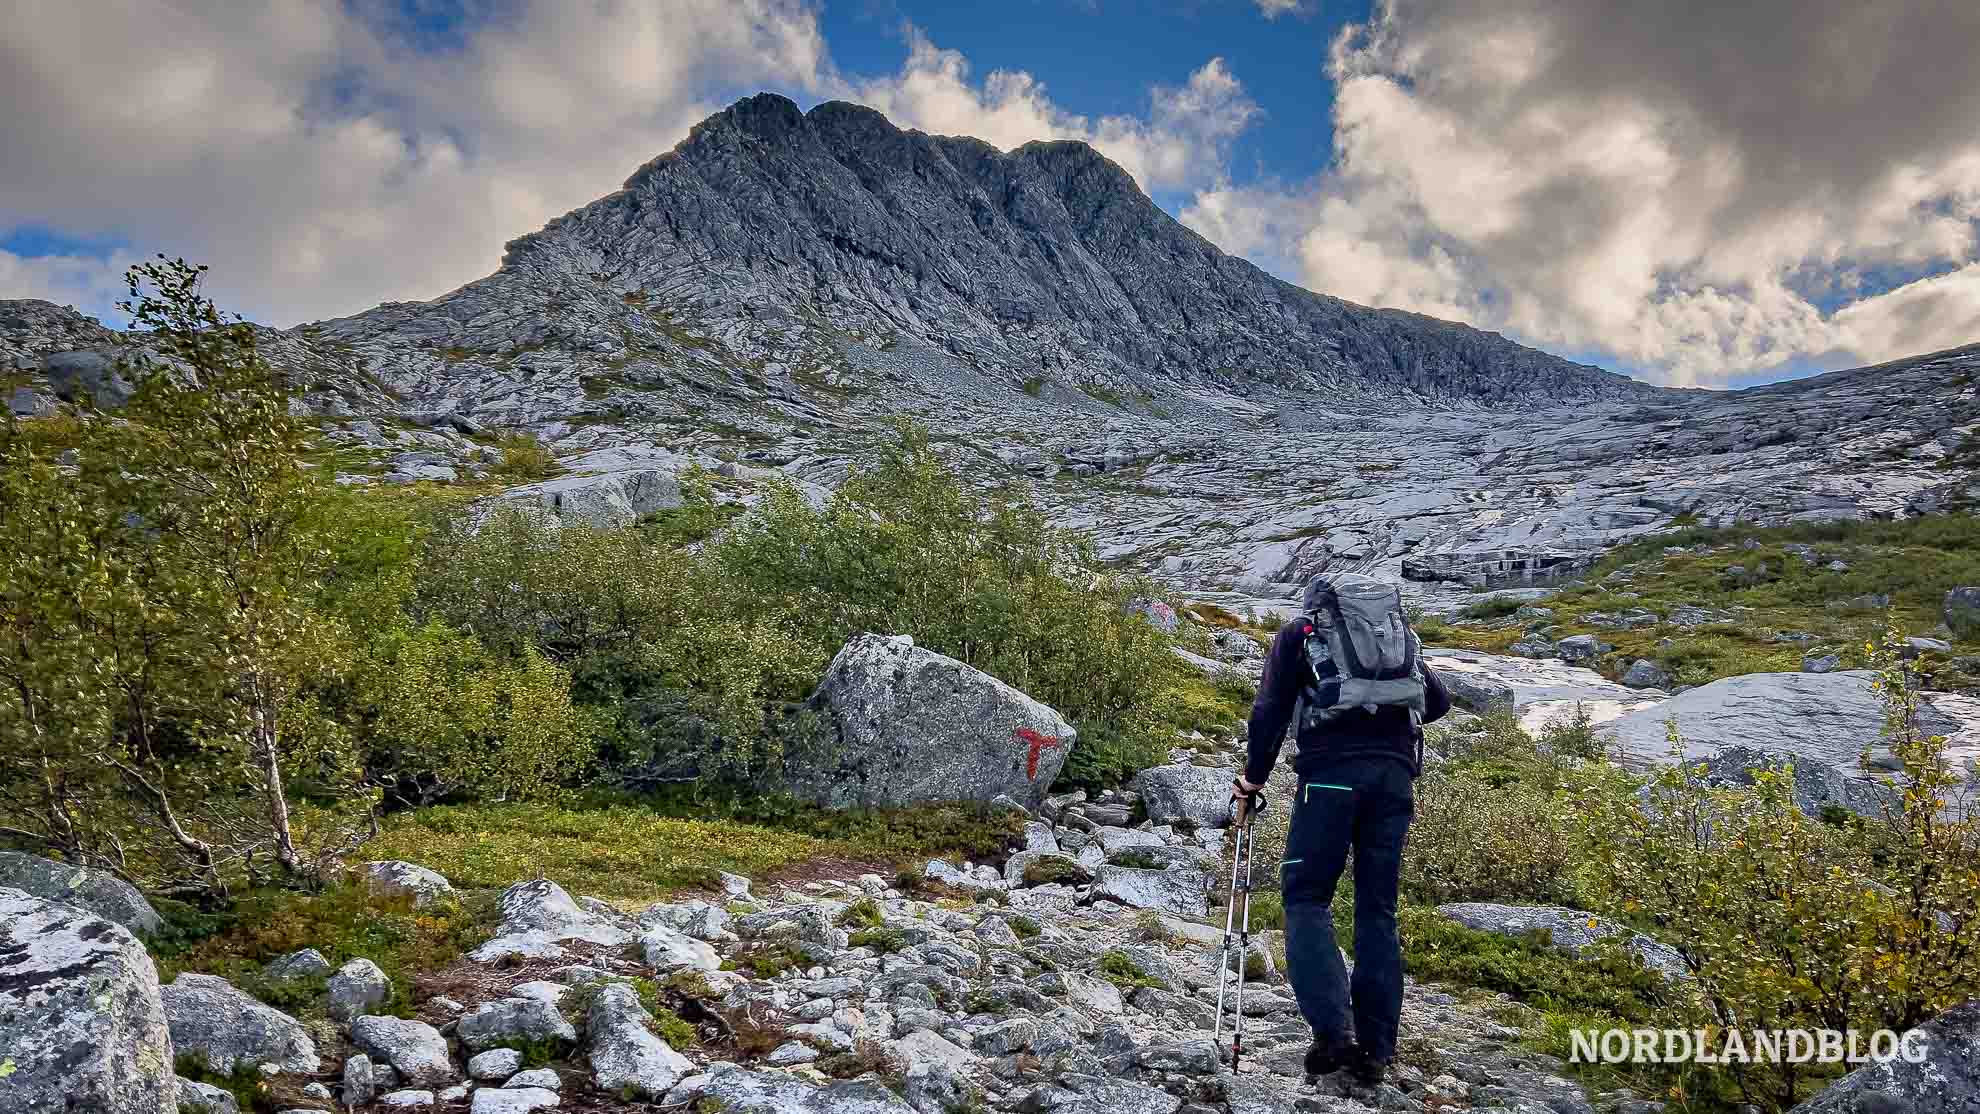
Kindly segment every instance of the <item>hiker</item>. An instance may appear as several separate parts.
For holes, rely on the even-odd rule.
[[[1309,1078],[1348,1068],[1359,1083],[1378,1084],[1395,1052],[1404,992],[1397,919],[1399,877],[1405,837],[1414,809],[1412,781],[1421,771],[1421,726],[1446,714],[1451,702],[1442,680],[1420,660],[1420,643],[1406,623],[1397,586],[1356,574],[1314,577],[1305,590],[1302,616],[1284,625],[1274,639],[1249,721],[1247,763],[1233,785],[1233,799],[1258,794],[1275,766],[1288,725],[1295,722],[1297,784],[1282,879],[1289,975],[1299,1007],[1315,1036],[1304,1062]],[[1351,848],[1354,865],[1355,962],[1351,986],[1333,931],[1331,902]]]

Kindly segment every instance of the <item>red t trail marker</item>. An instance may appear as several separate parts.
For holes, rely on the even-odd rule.
[[[1046,748],[1054,748],[1060,746],[1062,741],[1060,737],[1048,736],[1027,728],[1020,728],[1014,733],[1015,737],[1028,743],[1027,776],[1028,780],[1035,780],[1037,776],[1037,767],[1041,751]]]

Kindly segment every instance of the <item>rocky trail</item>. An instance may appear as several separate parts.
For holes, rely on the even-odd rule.
[[[538,879],[502,892],[496,934],[452,968],[419,975],[411,1018],[371,1014],[390,989],[374,964],[356,958],[335,971],[308,949],[269,965],[276,978],[326,977],[326,1014],[307,1026],[214,977],[187,973],[160,989],[142,948],[126,930],[74,908],[7,890],[13,948],[50,953],[80,938],[110,956],[86,974],[53,970],[40,991],[95,1034],[102,1057],[45,1082],[72,1094],[105,1093],[106,1110],[144,1109],[118,1065],[196,1056],[213,1070],[258,1069],[297,1110],[720,1111],[726,1114],[1009,1111],[1087,1114],[1470,1109],[1579,1111],[1640,1109],[1631,1095],[1585,1095],[1553,1060],[1521,1049],[1518,1031],[1436,987],[1411,985],[1406,998],[1404,1059],[1379,1088],[1354,1088],[1343,1074],[1307,1086],[1299,1065],[1310,1035],[1271,959],[1273,934],[1263,932],[1245,1002],[1250,1050],[1242,1074],[1232,1076],[1211,1040],[1221,935],[1202,921],[1225,833],[1188,823],[1209,813],[1229,771],[1178,765],[1145,774],[1150,821],[1134,828],[1109,824],[1134,798],[1054,797],[1004,870],[929,862],[927,884],[910,893],[874,873],[754,893],[749,880],[728,876],[724,892],[625,911]],[[368,863],[371,884],[432,901],[451,891],[445,879],[411,863]],[[233,1111],[231,1094],[180,1079],[176,1099],[183,1110]],[[696,1034],[676,1047],[657,1033],[647,1005],[667,1002]],[[124,998],[90,998],[105,966],[123,973]]]
[[[158,916],[135,890],[108,876],[17,854],[0,855],[0,1030],[8,1050],[0,1097],[28,1114],[65,1109],[62,1096],[98,1095],[103,1112],[158,1111],[163,1064],[197,1062],[208,1071],[260,1079],[266,1108],[288,1111],[692,1111],[698,1114],[966,1114],[1282,1114],[1295,1111],[1497,1111],[1652,1114],[1662,1102],[1624,1091],[1591,1092],[1558,1060],[1529,1049],[1509,997],[1410,982],[1398,1060],[1380,1086],[1354,1086],[1344,1073],[1308,1082],[1300,1064],[1311,1036],[1282,977],[1279,933],[1260,929],[1247,960],[1247,1057],[1234,1075],[1213,1038],[1228,841],[1228,789],[1240,743],[1199,739],[1118,791],[1040,796],[1026,809],[1021,846],[998,865],[928,860],[918,877],[888,877],[829,862],[760,883],[723,874],[721,889],[625,908],[535,878],[501,890],[484,940],[447,968],[412,972],[409,1001],[368,957],[335,967],[309,947],[266,964],[261,979],[302,987],[307,1008],[285,1014],[218,976],[187,971],[163,987],[135,932],[155,931]],[[1541,926],[1569,953],[1624,928],[1573,910],[1472,903],[1438,910],[1468,928],[1517,936]],[[353,877],[376,893],[426,906],[459,898],[447,878],[414,862],[366,862]],[[1253,865],[1261,890],[1274,890],[1295,788],[1289,764],[1279,767]],[[1472,654],[1473,684],[1459,694],[1482,711],[1531,677],[1533,662]],[[178,1110],[231,1114],[235,1096],[201,1081],[180,1078],[169,1093]],[[841,667],[893,671],[901,640],[871,640]],[[1556,665],[1545,674],[1544,694],[1610,685],[1591,670]],[[1653,969],[1684,979],[1683,963],[1664,945],[1632,933],[1629,946]],[[875,717],[879,733],[917,716],[911,682],[898,706]],[[1460,710],[1438,734],[1477,730],[1477,715]],[[1031,702],[986,679],[1018,715]],[[937,672],[967,668],[917,649]],[[1232,649],[1230,669],[1254,660]]]

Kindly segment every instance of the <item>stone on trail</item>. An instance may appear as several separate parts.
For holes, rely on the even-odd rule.
[[[415,909],[424,907],[453,894],[453,888],[445,877],[425,867],[410,862],[386,860],[366,862],[362,869],[365,884],[371,892],[388,896],[411,895]]]
[[[645,964],[659,972],[681,969],[711,971],[720,970],[721,960],[711,944],[663,924],[653,924],[641,937],[639,942]]]
[[[1151,909],[1183,916],[1203,916],[1207,911],[1211,877],[1208,872],[1186,868],[1155,870],[1103,864],[1096,872],[1091,892],[1094,898],[1107,898],[1138,909]]]
[[[347,1107],[356,1107],[372,1101],[377,1091],[377,1074],[370,1059],[366,1054],[359,1052],[348,1056],[342,1066],[340,1100]]]
[[[630,1093],[658,1100],[694,1067],[690,1061],[647,1028],[651,1017],[632,988],[622,984],[603,985],[586,1015],[586,1043],[594,1085],[609,1093]]]
[[[1438,914],[1469,929],[1519,937],[1536,930],[1547,930],[1553,948],[1578,956],[1610,936],[1626,934],[1625,946],[1647,966],[1668,980],[1679,981],[1691,978],[1685,962],[1675,949],[1605,918],[1586,912],[1555,906],[1519,906],[1478,902],[1438,905]]]
[[[598,913],[580,906],[562,887],[547,879],[540,878],[511,884],[499,897],[498,906],[502,920],[497,936],[474,950],[469,957],[479,963],[495,963],[513,956],[541,959],[559,959],[565,957],[564,942],[581,942],[616,948],[632,941],[635,933]]]
[[[79,907],[43,899],[15,888],[0,888],[0,1067],[0,1109],[13,1114],[67,1114],[85,1110],[99,1114],[177,1114],[179,1096],[173,1069],[173,1051],[154,967],[142,944],[120,925]]]
[[[785,787],[800,797],[830,807],[897,806],[930,801],[988,801],[1005,794],[1031,810],[1039,807],[1075,740],[1075,729],[1056,711],[969,665],[914,645],[912,638],[862,634],[849,641],[832,660],[812,700],[827,726],[818,739],[793,745],[785,759]]]
[[[417,1089],[403,1089],[388,1093],[378,1098],[377,1103],[383,1109],[422,1109],[436,1105],[435,1093],[431,1090]]]
[[[241,1114],[238,1102],[230,1092],[209,1084],[178,1077],[176,1081],[177,1091],[178,1114]]]
[[[531,1114],[536,1111],[557,1109],[561,1101],[558,1092],[535,1088],[483,1088],[473,1093],[469,1114]]]
[[[305,948],[280,957],[264,966],[261,974],[266,981],[280,983],[308,978],[328,976],[334,970],[326,957],[319,951],[313,948]]]
[[[917,1114],[913,1108],[879,1082],[869,1079],[836,1082],[822,1086],[779,1071],[757,1072],[725,1065],[715,1065],[690,1094],[673,1093],[667,1105],[685,1104],[685,1109],[697,1109],[694,1100],[714,1100],[705,1106],[729,1114]]]
[[[518,1044],[537,1045],[549,1042],[576,1042],[577,1036],[575,1028],[554,1005],[535,998],[513,997],[483,1004],[462,1017],[457,1024],[456,1033],[464,1045],[477,1052],[500,1046],[512,1047]]]
[[[508,1048],[494,1048],[475,1054],[468,1060],[467,1073],[470,1079],[482,1082],[506,1079],[521,1070],[522,1056],[520,1051]]]
[[[1881,1063],[1866,1063],[1795,1108],[1789,1114],[1879,1114],[1902,1111],[1906,1114],[1968,1114],[1980,1108],[1980,1001],[1970,1001],[1953,1008],[1916,1029],[1910,1039],[1914,1047],[1921,1043],[1926,1051],[1921,1063],[1910,1063],[1902,1055]]]
[[[460,1077],[451,1060],[448,1043],[437,1030],[424,1022],[370,1014],[353,1019],[350,1028],[350,1041],[374,1060],[389,1065],[406,1083],[418,1086],[436,1086],[454,1082]]]
[[[371,1007],[382,1004],[390,997],[392,990],[390,980],[378,966],[367,959],[355,957],[329,978],[326,988],[327,1006],[330,1016],[338,1020],[346,1020],[371,1011]]]
[[[315,1073],[321,1065],[314,1043],[302,1025],[291,1017],[250,997],[219,976],[186,972],[160,989],[160,996],[176,1053],[203,1056],[209,1069],[223,1075],[232,1073],[239,1066],[255,1067],[273,1063],[283,1072]]]
[[[1219,828],[1227,826],[1231,821],[1230,787],[1238,771],[1228,767],[1202,767],[1185,764],[1171,764],[1144,769],[1134,776],[1130,786],[1140,794],[1149,819],[1154,824],[1188,823],[1199,828]]]

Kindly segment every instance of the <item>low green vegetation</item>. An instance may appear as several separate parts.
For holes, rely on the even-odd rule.
[[[1435,761],[1417,785],[1417,812],[1402,880],[1405,965],[1415,978],[1511,997],[1519,1004],[1504,1015],[1536,1048],[1565,1057],[1573,1029],[1623,1027],[1905,1030],[1980,991],[1980,825],[1936,811],[1956,787],[1940,767],[1946,742],[1899,725],[1885,739],[1903,769],[1881,775],[1893,787],[1893,807],[1881,817],[1805,816],[1793,803],[1791,778],[1763,773],[1754,788],[1709,786],[1698,768],[1677,762],[1644,780],[1603,761],[1597,736],[1585,719],[1568,720],[1529,738],[1508,716],[1493,716],[1466,729],[1438,728],[1430,741]],[[1593,1089],[1627,1086],[1684,1110],[1787,1109],[1841,1073],[1839,1064],[1752,1064],[1712,1068],[1646,1065],[1577,1067]],[[1473,931],[1438,917],[1432,906],[1451,901],[1547,904],[1590,910],[1651,934],[1678,951],[1695,981],[1669,984],[1618,947],[1606,945],[1576,959],[1554,949],[1543,933],[1519,939]],[[1892,628],[1868,654],[1895,725],[1907,724],[1923,678],[1896,651],[1899,634]],[[1352,899],[1345,884],[1334,906],[1337,930],[1351,948]],[[1253,925],[1260,924],[1260,894],[1253,898]]]
[[[1099,789],[1161,759],[1178,732],[1234,722],[1240,701],[1168,653],[1175,641],[1125,607],[1147,585],[1102,570],[1082,537],[1053,527],[1019,489],[976,490],[949,471],[925,432],[908,425],[823,506],[774,481],[744,517],[731,480],[687,474],[682,506],[627,529],[560,528],[514,507],[471,514],[459,491],[342,489],[332,482],[316,424],[291,416],[286,388],[255,347],[254,335],[200,294],[200,269],[163,261],[132,272],[132,313],[163,351],[198,377],[133,362],[136,397],[115,415],[90,408],[51,420],[9,417],[0,429],[0,507],[11,527],[0,597],[0,821],[8,842],[195,895],[214,910],[269,883],[311,888],[382,825],[373,853],[415,858],[477,887],[545,871],[576,889],[630,897],[698,884],[719,868],[758,872],[819,854],[885,860],[944,851],[993,856],[1009,845],[1010,822],[944,808],[828,815],[775,796],[784,747],[830,730],[802,704],[841,645],[860,632],[906,633],[1059,709],[1079,727],[1064,781]],[[508,482],[542,478],[556,463],[537,441],[503,437],[494,471]]]
[[[314,893],[269,887],[243,894],[220,914],[203,914],[172,902],[161,903],[167,927],[148,942],[163,983],[185,971],[218,974],[270,1004],[306,1017],[323,1014],[324,977],[277,982],[264,976],[263,969],[271,961],[305,948],[317,948],[335,969],[355,957],[372,960],[391,981],[392,996],[375,1011],[409,1017],[417,1004],[413,974],[440,970],[490,936],[492,895],[471,895],[443,900],[415,910],[411,897],[374,894],[360,884],[342,884]]]
[[[1894,620],[1909,634],[1928,634],[1940,625],[1947,590],[1980,582],[1980,517],[1944,514],[1905,520],[1799,524],[1772,528],[1687,528],[1660,534],[1610,552],[1580,580],[1543,601],[1524,620],[1515,614],[1527,605],[1515,600],[1493,600],[1468,608],[1454,621],[1425,622],[1417,627],[1427,644],[1500,652],[1530,630],[1552,639],[1587,633],[1615,647],[1596,664],[1604,673],[1617,677],[1637,659],[1649,660],[1669,672],[1675,684],[1694,685],[1750,672],[1797,671],[1808,650],[1836,652],[1843,668],[1863,668],[1869,659],[1863,647],[1880,636],[1886,623]],[[1980,676],[1944,663],[1936,680],[1941,688],[1980,688]],[[1954,632],[1952,660],[1971,660],[1980,649],[1971,632]],[[1639,610],[1651,612],[1659,622],[1632,627],[1596,619]],[[1680,607],[1707,613],[1682,625],[1671,622]]]

